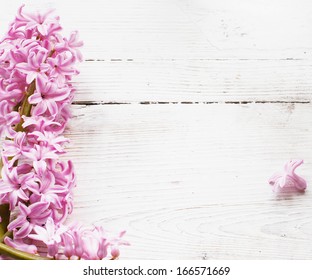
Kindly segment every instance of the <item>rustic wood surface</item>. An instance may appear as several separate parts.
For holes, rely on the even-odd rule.
[[[312,210],[310,185],[305,194],[275,195],[266,181],[276,171],[282,169],[285,160],[302,157],[306,162],[298,171],[312,185],[312,107],[311,103],[312,83],[312,1],[254,0],[114,0],[74,1],[54,0],[48,1],[25,1],[27,8],[55,7],[67,32],[78,29],[85,44],[83,51],[86,60],[81,66],[81,75],[74,80],[78,92],[73,107],[74,117],[66,134],[71,140],[66,157],[74,161],[78,178],[78,186],[75,192],[75,209],[71,219],[104,226],[112,231],[127,230],[126,238],[132,245],[122,249],[121,259],[312,259]],[[4,32],[20,4],[17,0],[1,1],[0,32]]]

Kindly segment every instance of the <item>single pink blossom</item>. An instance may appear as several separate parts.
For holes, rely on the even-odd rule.
[[[74,241],[72,236],[68,231],[61,235],[62,239],[62,244],[64,247],[64,255],[69,259],[73,256],[74,256],[75,249],[74,248]]]
[[[34,230],[35,234],[29,234],[29,238],[40,241],[47,245],[48,251],[48,255],[52,257],[54,257],[58,252],[61,241],[61,235],[68,229],[64,226],[58,226],[56,225],[51,217],[49,217],[46,222],[44,226],[44,227],[36,225],[33,230]]]
[[[22,40],[18,40],[17,44],[13,46],[10,50],[9,55],[10,53],[10,65],[12,70],[14,69],[16,64],[23,63],[25,63],[29,61],[28,59],[31,53],[33,57],[33,55],[39,52],[39,51],[43,52],[47,51],[45,49],[41,47],[40,43],[31,39],[24,39]]]
[[[66,100],[70,93],[70,91],[69,87],[65,85],[61,88],[58,87],[55,82],[51,81],[48,80],[42,77],[38,77],[37,81],[36,82],[36,91],[33,95],[29,97],[29,102],[32,104],[37,104],[45,100],[61,101]]]
[[[57,159],[58,157],[58,156],[55,151],[52,147],[45,146],[37,144],[35,144],[33,148],[29,149],[29,151],[23,153],[25,157],[26,157],[31,160],[36,161],[38,161],[50,159]]]
[[[307,185],[306,181],[295,173],[296,168],[302,164],[304,160],[291,160],[287,162],[286,162],[284,166],[284,171],[275,173],[269,180],[269,184],[273,186],[273,191],[280,191],[284,192],[295,191],[303,191],[306,189]]]
[[[76,31],[75,31],[71,33],[69,39],[65,38],[59,38],[59,42],[55,45],[55,50],[59,52],[64,52],[69,51],[73,54],[74,54],[78,61],[82,61],[82,55],[79,49],[77,49],[83,46],[83,42],[79,40],[78,32]]]
[[[117,238],[114,238],[109,241],[111,245],[111,256],[113,259],[117,259],[119,257],[120,253],[119,247],[123,245],[128,246],[131,244],[127,241],[123,239],[123,238],[126,233],[126,231],[122,231]]]
[[[32,231],[36,225],[44,225],[51,213],[48,202],[37,202],[32,204],[28,207],[21,203],[18,204],[19,214],[16,219],[10,222],[7,229],[14,232],[14,238],[21,239],[27,237]]]
[[[49,118],[41,116],[34,116],[30,117],[22,116],[23,120],[24,120],[23,124],[23,128],[28,128],[26,129],[30,132],[40,131],[43,132],[48,131],[46,132],[51,132],[57,135],[62,133],[64,130],[64,125],[63,125],[58,122],[49,119]]]
[[[100,259],[100,260],[106,257],[108,253],[108,248],[110,244],[108,238],[107,234],[101,226],[95,226],[93,230],[93,233],[91,237],[88,241],[87,246],[91,248],[93,247],[96,249],[95,251],[89,250],[91,249],[85,251],[90,255],[88,255],[88,259]],[[93,246],[89,244],[91,243],[92,244],[93,242]],[[94,242],[96,241],[97,243]]]
[[[44,145],[53,149],[56,153],[61,154],[64,152],[64,144],[69,142],[69,140],[63,136],[55,136],[55,134],[51,132],[47,132],[45,131],[41,132],[37,131],[35,131],[28,134],[31,136],[35,136],[37,141],[39,145]]]
[[[55,184],[55,178],[53,172],[47,169],[46,165],[41,162],[35,162],[38,163],[34,167],[36,171],[35,180],[39,183],[37,189],[33,191],[33,193],[30,198],[31,203],[38,202],[36,201],[41,201],[50,203],[50,207],[55,206],[52,208],[61,209],[62,207],[62,201],[69,191],[65,186]]]
[[[74,188],[76,185],[76,178],[72,161],[71,160],[67,161],[60,162],[56,165],[55,165],[53,170],[56,181],[57,184],[65,186],[67,186],[69,190],[70,189]]]
[[[51,9],[44,13],[27,13],[23,12],[24,5],[22,5],[19,9],[15,21],[12,25],[16,28],[24,27],[24,31],[25,30],[37,31],[40,35],[45,36],[46,36],[51,33],[56,32],[61,30],[61,27],[59,25],[59,17],[51,17],[51,13],[54,11]]]
[[[52,18],[48,16],[53,12],[53,10],[49,10],[44,14],[39,13],[35,14],[29,14],[28,16],[30,20],[27,24],[26,26],[26,30],[29,29],[33,29],[35,28],[42,36],[46,36],[51,33],[57,31],[61,30],[61,28],[58,22],[60,17]]]
[[[18,201],[28,201],[29,199],[27,194],[27,190],[28,186],[32,186],[35,184],[32,173],[19,175],[17,171],[17,167],[13,167],[11,170],[4,166],[1,171],[2,180],[0,178],[0,194],[5,195],[6,200],[10,205],[11,211],[17,205]]]
[[[64,53],[60,53],[54,58],[48,58],[47,61],[50,66],[52,69],[50,73],[51,77],[53,77],[57,80],[58,84],[62,84],[65,82],[66,78],[70,76],[79,74],[79,71],[73,67],[74,62],[75,63],[76,59],[74,55],[70,53],[69,57]]]
[[[70,89],[66,86],[60,89],[55,82],[49,81],[41,76],[38,76],[36,83],[36,90],[34,94],[29,97],[29,104],[37,104],[34,109],[33,114],[38,116],[44,114],[48,110],[51,116],[54,116],[59,112],[57,102],[64,101],[68,97],[70,93]]]
[[[45,48],[38,47],[37,49],[33,50],[30,51],[27,62],[23,62],[16,64],[16,69],[25,74],[26,74],[26,81],[28,85],[40,75],[48,71],[50,67],[45,62],[48,56],[48,52]]]
[[[23,156],[23,152],[28,150],[28,148],[26,144],[26,133],[24,132],[17,132],[14,138],[14,141],[9,141],[11,140],[4,141],[3,146],[3,150],[2,155],[6,156],[6,157],[10,158],[8,167],[12,167],[13,165],[19,158]]]

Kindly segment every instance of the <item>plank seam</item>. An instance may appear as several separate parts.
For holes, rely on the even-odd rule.
[[[219,101],[195,102],[185,101],[177,102],[159,101],[155,102],[155,101],[130,102],[107,102],[85,101],[73,101],[72,104],[75,105],[85,105],[89,106],[96,105],[131,105],[133,104],[138,105],[136,104],[143,105],[158,105],[179,104],[185,105],[204,104],[208,104],[206,105],[213,104],[309,104],[312,102],[310,101],[281,101],[277,100],[275,101]]]

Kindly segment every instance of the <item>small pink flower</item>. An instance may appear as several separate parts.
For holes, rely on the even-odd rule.
[[[36,225],[33,230],[37,234],[29,234],[29,238],[36,240],[41,241],[47,245],[48,251],[48,255],[52,257],[54,257],[58,252],[59,247],[61,240],[61,235],[68,229],[62,225],[58,227],[57,225],[56,225],[51,217],[49,217],[46,222],[44,227]]]
[[[303,191],[306,189],[307,185],[306,181],[295,173],[296,168],[302,164],[304,160],[289,160],[284,166],[284,171],[275,173],[269,180],[269,184],[273,186],[273,191],[280,191],[284,192],[295,191]]]
[[[1,178],[0,180],[0,194],[5,194],[7,202],[10,204],[10,209],[12,210],[17,205],[18,201],[28,201],[29,199],[28,195],[26,190],[28,185],[33,185],[34,181],[32,179],[33,175],[32,177],[31,173],[27,174],[19,175],[17,171],[17,167],[12,168],[11,170],[4,166],[1,171],[2,180]]]
[[[28,57],[33,49],[36,53],[36,49],[40,48],[40,47],[39,43],[35,41],[35,42],[32,40],[26,39],[18,42],[18,45],[11,47],[9,54],[10,56],[9,60],[10,62],[10,68],[13,69],[17,63],[24,63],[28,61]]]
[[[36,91],[33,95],[29,97],[29,100],[30,104],[37,104],[43,101],[44,100],[63,101],[64,100],[68,97],[70,93],[70,89],[66,86],[62,88],[57,87],[56,83],[52,81],[50,81],[42,77],[38,77],[36,81]]]
[[[16,161],[17,160],[22,156],[24,151],[28,150],[26,144],[25,138],[26,134],[25,132],[17,132],[15,136],[14,141],[8,140],[3,142],[3,150],[2,155],[6,156],[6,157],[10,158],[8,167],[11,168]]]
[[[63,145],[69,142],[69,140],[63,136],[54,136],[56,135],[50,132],[43,132],[35,131],[31,133],[28,134],[31,136],[35,136],[37,141],[38,141],[39,145],[44,145],[51,148],[51,149],[60,154],[62,154],[64,151]]]
[[[64,129],[64,125],[62,125],[59,123],[55,121],[49,120],[48,118],[41,116],[35,116],[29,117],[23,116],[24,123],[23,124],[23,128],[27,128],[27,130],[31,132],[37,131],[46,132],[44,131],[56,133],[56,135],[62,133]]]
[[[126,233],[126,231],[122,231],[117,238],[112,238],[114,239],[110,240],[111,246],[111,257],[114,259],[118,258],[120,254],[119,246],[120,247],[122,245],[128,246],[131,244],[127,241],[122,239],[124,238],[123,237]]]
[[[49,16],[53,11],[54,10],[50,10],[44,14],[36,13],[38,14],[32,14],[28,15],[28,16],[30,20],[27,24],[26,26],[26,30],[29,29],[34,29],[34,28],[43,36],[47,36],[51,31],[52,28],[54,32],[55,31],[61,30],[61,29],[58,24],[59,17],[53,18],[49,17]]]
[[[37,104],[34,109],[33,114],[37,116],[42,115],[48,110],[51,116],[54,116],[59,112],[57,102],[63,101],[63,100],[67,99],[70,94],[70,89],[66,86],[59,88],[55,82],[48,81],[48,80],[38,75],[36,82],[36,90],[33,95],[29,97],[29,104]]]
[[[107,239],[107,235],[103,228],[100,226],[95,226],[94,231],[94,235],[96,238],[98,242],[97,247],[96,245],[97,249],[96,255],[100,260],[106,257],[108,253],[108,247],[110,244],[108,240]]]
[[[62,236],[62,243],[64,247],[64,254],[69,260],[74,254],[74,241],[72,235],[67,232],[65,232]]]
[[[59,84],[63,84],[65,81],[67,76],[77,75],[79,72],[78,70],[74,68],[74,64],[76,60],[75,56],[74,55],[70,53],[70,56],[66,56],[66,54],[64,53],[60,53],[54,58],[48,58],[47,61],[52,69],[50,73],[51,77],[57,78],[56,79]]]
[[[16,64],[16,69],[25,74],[26,74],[26,81],[28,85],[40,75],[48,71],[50,67],[45,62],[47,58],[48,54],[47,50],[43,48],[38,48],[34,50],[31,50],[29,55],[28,58],[27,63],[24,62]]]
[[[33,148],[31,148],[27,153],[25,150],[24,155],[24,156],[31,160],[36,161],[38,161],[50,159],[57,159],[58,157],[58,156],[53,148],[41,145],[35,144]]]
[[[82,61],[82,55],[79,49],[78,48],[83,46],[83,42],[79,40],[77,31],[73,31],[75,32],[72,32],[69,39],[65,38],[59,38],[59,40],[60,42],[55,45],[55,50],[59,52],[69,51],[73,54],[74,54],[78,61]]]
[[[22,239],[28,236],[31,232],[34,229],[35,225],[44,225],[51,213],[48,202],[37,202],[32,204],[28,207],[21,203],[18,204],[19,214],[16,219],[11,222],[8,226],[8,230],[13,231],[14,233],[14,238]]]
[[[47,36],[49,33],[54,32],[60,31],[61,29],[58,22],[59,22],[59,17],[55,17],[53,18],[50,16],[53,11],[54,10],[49,10],[45,13],[27,13],[23,12],[24,5],[22,5],[19,9],[14,23],[15,23],[14,27],[18,29],[23,26],[26,31],[28,30],[35,31],[36,31],[43,36]]]
[[[36,173],[36,180],[39,184],[38,189],[34,190],[32,195],[30,198],[30,202],[33,203],[38,201],[49,202],[51,207],[52,206],[57,209],[62,209],[62,201],[68,192],[69,191],[66,187],[59,185],[55,184],[55,178],[52,172],[48,170],[46,166],[40,165],[34,166]]]

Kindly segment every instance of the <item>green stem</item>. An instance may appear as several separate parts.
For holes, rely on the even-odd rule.
[[[13,238],[13,232],[11,231],[6,231],[8,232],[4,233],[2,237],[0,237],[0,243],[4,243],[4,240],[6,237]]]
[[[22,104],[20,108],[20,114],[21,116],[25,115],[26,116],[30,116],[32,106],[29,102],[28,100],[29,96],[30,96],[34,93],[35,89],[35,81],[33,81],[30,85],[28,90],[25,94],[25,96]],[[15,130],[16,131],[23,131],[23,126],[22,128],[23,122],[24,122],[22,118],[19,123],[16,125]]]
[[[10,204],[2,204],[4,205],[0,205],[0,214],[1,218],[0,227],[0,242],[2,242],[2,239],[4,235],[5,235],[7,231],[7,227],[9,223],[10,214],[9,205]]]

